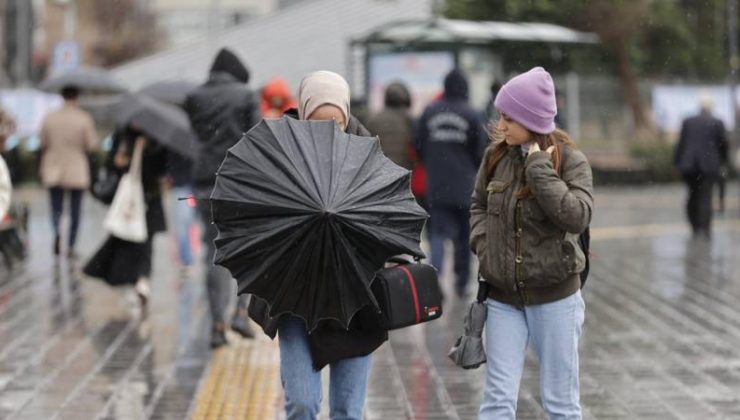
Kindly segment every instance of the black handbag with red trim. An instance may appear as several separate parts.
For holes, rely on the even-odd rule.
[[[426,322],[439,318],[442,314],[442,295],[438,280],[437,270],[432,266],[427,264],[415,263],[398,258],[392,258],[387,261],[398,265],[378,271],[371,285],[371,289],[378,303],[385,330],[392,330]]]

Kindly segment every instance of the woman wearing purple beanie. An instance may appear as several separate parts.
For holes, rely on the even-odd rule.
[[[484,396],[479,415],[480,419],[514,419],[527,345],[531,343],[539,361],[542,404],[549,419],[581,419],[578,346],[584,319],[585,305],[580,292],[580,272],[585,269],[586,258],[579,245],[579,236],[590,224],[593,206],[591,168],[584,154],[577,150],[566,133],[556,128],[554,121],[557,111],[554,85],[551,76],[544,69],[537,67],[510,80],[497,95],[495,105],[501,116],[493,131],[492,140],[477,176],[471,207],[471,246],[480,262],[480,272],[488,288],[486,334],[487,367]]]

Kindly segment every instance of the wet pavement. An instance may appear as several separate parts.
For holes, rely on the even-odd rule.
[[[17,197],[31,204],[30,255],[25,266],[9,272],[0,268],[0,419],[85,419],[282,418],[276,343],[263,338],[248,341],[232,337],[232,346],[211,354],[207,346],[207,308],[200,279],[184,279],[178,269],[173,238],[162,234],[155,242],[153,296],[148,314],[142,314],[131,291],[109,287],[79,274],[79,266],[102,241],[100,225],[105,210],[88,198],[80,241],[80,263],[54,262],[51,252],[47,202],[44,194],[32,190],[19,192]],[[592,270],[584,293],[587,311],[581,350],[582,402],[586,419],[693,419],[740,418],[740,210],[736,185],[728,189],[727,214],[716,217],[713,241],[692,240],[683,222],[684,191],[679,185],[628,189],[622,188],[600,189],[592,229]],[[467,371],[454,367],[445,355],[460,329],[465,302],[452,297],[449,272],[442,276],[448,297],[443,318],[432,323],[392,333],[390,341],[375,353],[367,403],[367,419],[475,419],[483,387],[484,368]],[[536,361],[529,354],[520,396],[518,419],[544,419],[539,399]],[[326,400],[321,414],[326,418]]]

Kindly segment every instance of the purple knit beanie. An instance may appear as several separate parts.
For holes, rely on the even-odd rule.
[[[556,130],[554,119],[557,113],[557,109],[554,84],[550,74],[541,67],[536,67],[513,78],[502,87],[496,97],[494,104],[498,111],[505,114],[531,131],[540,134],[548,134]]]

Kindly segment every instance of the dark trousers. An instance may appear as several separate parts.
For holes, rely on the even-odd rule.
[[[712,197],[713,187],[716,181],[716,176],[704,173],[689,173],[683,175],[684,180],[687,185],[689,191],[689,195],[686,208],[688,219],[694,234],[700,234],[709,235],[711,226],[712,214]]]
[[[235,281],[227,269],[213,263],[216,250],[214,241],[218,233],[217,228],[212,222],[210,202],[202,197],[210,197],[210,188],[208,189],[195,189],[195,195],[198,199],[197,209],[204,226],[203,241],[206,248],[206,285],[209,305],[213,324],[225,323],[227,318],[226,312],[232,297],[236,292]],[[249,295],[243,294],[237,298],[237,310],[234,316],[240,316],[240,313],[246,314],[249,301]]]
[[[431,206],[430,207],[430,230],[431,262],[441,274],[443,270],[444,256],[444,245],[447,240],[452,240],[454,247],[454,270],[456,277],[456,292],[461,293],[466,286],[470,275],[470,264],[471,254],[469,244],[470,229],[469,224],[469,212],[467,208],[460,208],[449,206]]]
[[[68,243],[70,248],[74,247],[76,241],[80,218],[82,198],[84,190],[80,189],[67,189],[52,187],[50,192],[52,215],[52,223],[57,240],[59,240],[60,234],[60,222],[63,212],[65,194],[70,196],[70,216],[71,220],[69,232]]]

